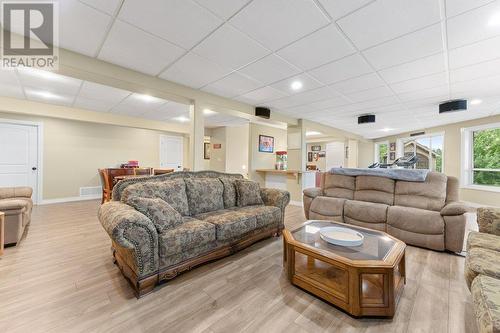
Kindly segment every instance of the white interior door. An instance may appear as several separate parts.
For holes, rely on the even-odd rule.
[[[20,125],[0,122],[0,187],[27,186],[33,188],[33,194],[32,198],[36,203],[38,191],[38,157],[37,126],[31,125]]]
[[[183,168],[183,137],[179,136],[171,136],[161,135],[160,140],[160,166],[163,168],[171,168],[177,171],[181,171]]]
[[[329,171],[331,168],[336,167],[336,168],[340,167],[344,167],[344,160],[345,162],[344,153],[345,153],[344,148],[344,143],[342,142],[330,142],[332,143],[327,143],[326,148],[326,171]]]

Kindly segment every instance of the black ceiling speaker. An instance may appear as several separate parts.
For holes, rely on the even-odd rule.
[[[373,123],[375,123],[375,115],[363,115],[358,117],[358,124]]]
[[[439,113],[443,113],[450,112],[467,110],[467,100],[459,99],[461,100],[455,100],[442,103],[439,106]]]
[[[270,119],[270,114],[271,112],[269,108],[261,107],[256,107],[255,110],[255,116],[261,117],[266,119]]]

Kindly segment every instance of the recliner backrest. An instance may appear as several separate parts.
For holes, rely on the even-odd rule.
[[[445,174],[437,172],[428,172],[425,182],[420,182],[396,181],[394,205],[404,206],[430,210],[439,211],[443,208],[446,202],[447,192],[447,177]]]
[[[324,180],[323,189],[326,196],[331,197],[350,199],[354,199],[354,193],[355,189],[356,177],[351,176],[337,175],[328,172],[324,174]]]
[[[356,176],[356,188],[354,194],[354,199],[360,201],[379,203],[390,205],[394,205],[394,199],[395,181],[389,178],[372,176]]]

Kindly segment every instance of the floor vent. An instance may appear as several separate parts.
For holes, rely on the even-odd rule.
[[[102,187],[98,186],[94,187],[80,187],[80,194],[79,192],[80,197],[95,196],[96,196],[100,195],[102,191]]]

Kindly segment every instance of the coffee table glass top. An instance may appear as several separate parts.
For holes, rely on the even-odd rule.
[[[326,250],[350,260],[384,260],[390,252],[393,247],[397,244],[397,241],[389,237],[385,233],[377,231],[365,229],[343,223],[313,220],[308,222],[300,228],[290,233],[297,242],[303,243],[321,250]],[[355,230],[364,235],[364,241],[362,245],[353,247],[347,247],[335,245],[328,243],[322,239],[319,232],[321,227],[333,226]]]

